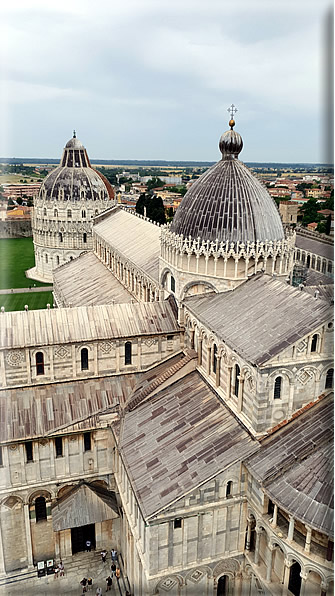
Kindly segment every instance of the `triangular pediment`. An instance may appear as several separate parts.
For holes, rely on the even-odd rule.
[[[83,483],[57,501],[52,509],[53,531],[58,531],[71,528],[78,527],[100,522],[118,517],[118,512],[115,493]]]

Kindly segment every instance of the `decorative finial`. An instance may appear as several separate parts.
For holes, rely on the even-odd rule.
[[[231,117],[230,121],[229,122],[229,126],[231,127],[231,131],[235,125],[234,116],[234,114],[238,111],[234,104],[233,104],[226,110],[230,113]]]
[[[76,138],[76,132],[74,129],[73,134],[73,138]]]

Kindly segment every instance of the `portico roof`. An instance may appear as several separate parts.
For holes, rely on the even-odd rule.
[[[58,500],[56,504],[52,507],[52,519],[54,531],[58,531],[71,528],[78,527],[100,522],[118,517],[118,511],[115,494],[101,487],[91,485],[82,483]]]

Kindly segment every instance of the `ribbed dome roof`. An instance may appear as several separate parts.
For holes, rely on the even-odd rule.
[[[222,159],[203,174],[191,187],[185,195],[173,219],[171,231],[177,234],[207,241],[241,242],[272,241],[284,239],[284,231],[280,216],[275,203],[265,187],[258,179],[237,157],[243,146],[242,137],[232,129],[223,134],[220,140],[220,148],[222,152]],[[232,120],[231,127],[235,124]]]
[[[76,138],[74,132],[74,137],[68,141],[64,149],[62,158],[59,167],[51,171],[49,175],[44,179],[40,189],[39,197],[49,200],[102,200],[114,198],[114,190],[106,178],[101,174],[92,168],[85,148],[80,141]]]

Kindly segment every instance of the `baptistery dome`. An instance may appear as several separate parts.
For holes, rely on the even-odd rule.
[[[231,128],[220,137],[219,147],[223,158],[203,174],[191,187],[185,195],[177,211],[171,226],[171,231],[179,235],[207,241],[236,242],[278,241],[284,239],[284,230],[276,204],[261,181],[237,158],[243,147],[242,137],[232,129],[235,123],[232,119],[229,124]]]
[[[75,136],[66,143],[60,163],[60,165],[49,174],[42,183],[39,195],[39,199],[61,201],[77,201],[81,200],[96,201],[114,199],[114,193],[113,188],[105,177],[97,171],[92,168],[85,148],[81,142]]]
[[[66,143],[59,166],[50,172],[41,185],[39,195],[35,202],[32,223],[33,236],[36,266],[26,274],[30,277],[47,282],[52,282],[52,273],[55,268],[78,256],[84,251],[91,250],[93,246],[92,231],[94,218],[111,206],[111,202],[114,198],[114,191],[107,179],[99,172],[91,167],[87,151],[74,133],[74,137]]]

